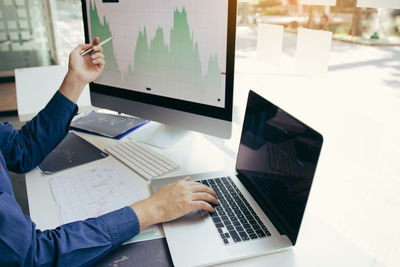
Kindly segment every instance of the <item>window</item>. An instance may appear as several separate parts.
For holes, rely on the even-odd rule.
[[[400,157],[400,123],[400,0],[250,0],[239,1],[238,14],[236,72],[235,80],[236,140],[225,141],[225,148],[235,152],[240,132],[241,119],[248,89],[255,89],[268,99],[321,132],[324,136],[325,141],[307,211],[325,222],[372,256],[389,266],[400,266],[400,251],[397,238],[400,234],[399,226],[400,194],[399,188],[400,166],[397,161]]]
[[[52,35],[48,13],[49,11],[48,6],[45,1],[35,0],[0,0],[0,77],[13,76],[13,70],[16,68],[31,67],[51,64],[52,60],[51,51],[53,46],[52,39]]]

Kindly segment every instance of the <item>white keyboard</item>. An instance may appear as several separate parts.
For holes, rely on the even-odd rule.
[[[106,149],[106,153],[107,152],[126,165],[134,171],[146,179],[150,180],[150,179],[162,176],[166,174],[170,173],[179,169],[179,165],[175,163],[163,156],[155,152],[144,145],[134,141],[130,140],[113,146]]]

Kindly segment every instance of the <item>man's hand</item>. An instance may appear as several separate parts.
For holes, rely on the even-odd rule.
[[[86,44],[80,45],[72,51],[69,57],[69,63],[68,72],[60,88],[60,92],[65,96],[75,103],[76,103],[86,84],[93,81],[100,75],[104,68],[105,64],[104,56],[102,47],[98,45],[100,41],[96,36],[92,44]],[[93,52],[81,57],[81,54],[84,50],[89,49],[93,47]]]
[[[84,44],[80,45],[71,52],[69,59],[69,73],[73,75],[79,79],[79,81],[86,85],[96,79],[101,73],[104,68],[105,64],[104,56],[102,47],[98,45],[100,41],[98,37],[96,37],[92,44]],[[93,47],[93,51],[85,56],[81,56],[82,52]]]
[[[210,203],[219,204],[216,194],[212,189],[200,183],[189,181],[189,179],[185,179],[165,186],[147,199],[131,205],[131,207],[135,212],[138,217],[140,225],[140,229],[142,230],[153,224],[170,221],[185,215],[195,210],[205,210],[211,212],[215,211]]]

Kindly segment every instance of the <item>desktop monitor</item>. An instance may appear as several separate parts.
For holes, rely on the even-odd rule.
[[[105,108],[159,122],[173,127],[191,130],[228,139],[231,134],[233,95],[236,17],[237,0],[223,0],[82,0],[83,14],[86,42],[98,37],[102,40],[113,37],[112,41],[103,46],[106,63],[103,73],[90,86],[91,99],[94,106]]]

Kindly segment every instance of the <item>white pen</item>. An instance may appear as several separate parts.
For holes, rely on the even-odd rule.
[[[110,37],[105,40],[99,43],[98,46],[101,46],[112,40],[113,37]],[[81,54],[81,56],[84,56],[89,53],[93,51],[93,47],[87,50],[84,50]]]

